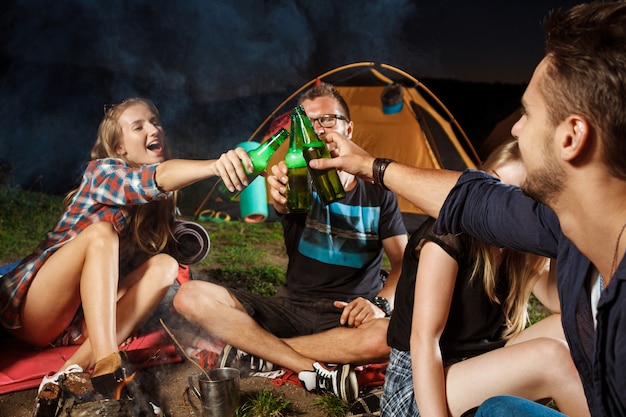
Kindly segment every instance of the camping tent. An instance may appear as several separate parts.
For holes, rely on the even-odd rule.
[[[290,95],[261,123],[248,140],[262,142],[281,127],[289,127],[290,115],[300,93],[320,81],[333,84],[348,103],[354,125],[353,141],[373,155],[393,159],[405,164],[427,168],[460,170],[477,166],[480,160],[467,137],[455,119],[436,96],[414,77],[391,65],[368,62],[362,62],[342,66],[325,73],[306,83]],[[402,96],[401,108],[398,112],[396,107],[383,106],[382,95],[393,87],[401,86]],[[400,196],[399,203],[409,230],[414,228],[410,224],[415,215],[423,217],[422,211]],[[284,157],[289,145],[284,144],[269,162],[274,164]],[[197,216],[211,199],[210,191],[196,211]]]

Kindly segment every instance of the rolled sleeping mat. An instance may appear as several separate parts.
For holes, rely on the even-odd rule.
[[[254,180],[239,194],[239,199],[241,218],[245,221],[251,223],[259,223],[265,221],[268,216],[268,206],[267,197],[266,180],[264,176],[259,176]],[[259,142],[250,141],[238,143],[238,146],[244,148],[247,152],[260,146]]]
[[[194,264],[203,260],[208,255],[210,248],[210,239],[206,229],[199,224],[194,222],[182,220],[174,220],[172,228],[172,236],[168,242],[165,252],[169,254],[176,259],[179,263],[187,265]]]

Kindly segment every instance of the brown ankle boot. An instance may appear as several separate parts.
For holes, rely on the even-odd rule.
[[[128,362],[125,352],[116,352],[102,359],[96,363],[91,379],[91,382],[96,392],[108,399],[114,399],[117,395],[118,387],[129,377],[130,373],[127,368]],[[122,395],[128,395],[128,390],[124,390]]]
[[[95,365],[92,375],[93,377],[102,375],[112,373],[118,368],[122,366],[122,360],[120,352],[115,352],[98,361]]]

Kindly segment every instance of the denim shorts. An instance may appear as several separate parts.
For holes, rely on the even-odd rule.
[[[232,295],[237,298],[244,307],[247,313],[265,329],[280,338],[286,338],[314,334],[340,326],[340,317],[343,309],[337,308],[333,305],[334,300],[320,298],[316,299],[277,295],[269,297],[234,289],[229,289]]]

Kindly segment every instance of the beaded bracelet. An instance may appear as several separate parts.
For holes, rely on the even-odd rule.
[[[385,317],[390,317],[392,312],[391,307],[389,302],[386,298],[377,296],[376,296],[370,301],[379,308],[385,313]]]
[[[389,190],[385,185],[383,180],[385,172],[389,164],[397,161],[385,158],[376,158],[373,163],[372,170],[372,183],[380,188],[385,190]]]

